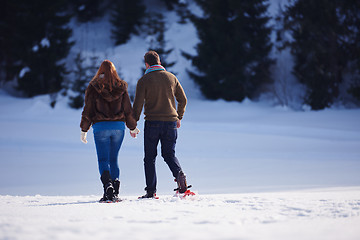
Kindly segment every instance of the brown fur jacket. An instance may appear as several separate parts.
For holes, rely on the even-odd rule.
[[[127,84],[124,80],[119,87],[114,87],[111,92],[107,88],[101,89],[98,83],[97,79],[93,79],[89,84],[86,90],[85,95],[85,105],[82,113],[82,117],[80,127],[82,131],[87,132],[92,124],[103,121],[124,121],[127,127],[132,130],[136,128],[137,124],[135,119],[133,115],[133,111],[130,100],[127,90]]]

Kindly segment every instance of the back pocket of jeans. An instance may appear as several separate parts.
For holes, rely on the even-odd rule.
[[[150,126],[149,128],[149,126],[145,128],[145,133],[147,138],[151,140],[157,140],[159,137],[159,131],[160,127],[158,126]]]
[[[175,141],[177,138],[177,128],[169,127],[167,130],[166,136],[167,140],[171,141]]]

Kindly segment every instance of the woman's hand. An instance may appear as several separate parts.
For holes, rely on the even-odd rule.
[[[137,138],[137,134],[141,131],[137,128],[136,128],[132,130],[130,130],[130,134],[133,138]]]
[[[81,135],[80,138],[82,142],[86,144],[87,142],[86,135],[87,137],[87,132],[85,132],[81,131]]]

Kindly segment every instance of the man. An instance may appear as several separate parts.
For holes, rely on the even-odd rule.
[[[144,148],[145,152],[144,161],[144,166],[146,182],[146,194],[139,198],[155,198],[157,181],[155,166],[158,142],[161,141],[161,152],[162,156],[169,167],[178,184],[179,193],[183,193],[187,190],[186,177],[182,170],[178,160],[175,155],[175,148],[177,136],[177,128],[180,128],[187,101],[187,99],[183,89],[177,78],[171,73],[166,71],[161,64],[159,55],[154,51],[149,51],[144,55],[146,71],[143,77],[138,80],[135,98],[133,106],[134,114],[136,121],[138,121],[144,105],[145,124],[144,133]],[[131,136],[136,136],[137,132],[133,132]],[[176,109],[175,98],[178,104]]]

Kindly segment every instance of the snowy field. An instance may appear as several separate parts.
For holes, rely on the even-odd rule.
[[[360,109],[329,109],[322,111],[295,111],[247,101],[242,103],[219,101],[190,100],[189,101],[177,142],[177,155],[188,178],[188,182],[203,194],[252,192],[350,186],[360,186]],[[21,195],[82,195],[101,194],[96,154],[92,131],[88,135],[89,143],[85,145],[80,140],[80,131],[79,124],[82,110],[74,110],[67,107],[66,102],[59,101],[54,110],[49,107],[49,96],[42,96],[30,99],[21,99],[12,97],[0,92],[0,150],[1,154],[0,169],[0,194]],[[124,195],[138,195],[144,193],[143,152],[143,136],[140,132],[138,139],[132,139],[127,131],[119,156],[119,163],[121,171],[121,190]],[[158,194],[170,194],[175,185],[170,172],[162,158],[157,157],[158,184]],[[143,130],[143,120],[140,120],[138,128]]]
[[[129,239],[140,240],[147,239],[172,240],[183,239],[205,240],[217,239],[278,240],[283,239],[302,240],[306,239],[327,240],[335,240],[360,239],[360,187],[307,191],[244,194],[200,195],[195,198],[183,200],[170,196],[163,196],[158,200],[138,200],[134,197],[123,197],[123,201],[119,203],[97,203],[98,196],[27,196],[23,197],[5,196],[0,196],[0,239],[51,239],[55,240],[60,239],[72,240],[77,239]]]
[[[132,139],[127,131],[119,156],[121,188],[120,194],[124,201],[116,204],[98,204],[102,192],[92,131],[88,135],[88,145],[80,142],[80,124],[81,110],[70,109],[67,105],[67,100],[60,97],[54,109],[50,108],[50,96],[40,96],[29,99],[15,98],[0,90],[0,240],[11,240],[84,239],[88,240],[117,239],[148,239],[265,240],[360,240],[360,109],[344,109],[339,107],[318,111],[298,111],[275,106],[264,100],[257,103],[246,100],[241,103],[203,100],[198,89],[186,73],[186,69],[192,69],[191,64],[180,55],[182,51],[195,54],[195,46],[198,41],[195,28],[191,24],[177,25],[175,13],[168,13],[167,18],[167,47],[174,49],[168,61],[177,61],[174,69],[189,99],[177,142],[177,156],[197,197],[181,200],[172,196],[175,185],[170,172],[161,157],[157,157],[158,193],[160,200],[137,200],[137,196],[143,195],[145,184],[143,166],[143,136],[142,131],[137,139]],[[76,42],[69,57],[68,65],[72,66],[72,59],[80,50],[84,56],[99,56],[99,64],[104,58],[113,61],[121,75],[129,84],[129,91],[133,91],[140,76],[144,53],[147,51],[149,39],[143,36],[134,36],[127,44],[114,47],[110,37],[111,26],[108,21],[109,15],[98,21],[84,24],[71,22]],[[270,11],[275,14],[278,5],[286,0],[274,0]],[[144,125],[141,119],[138,126],[141,131]],[[293,87],[291,94],[296,93],[298,89]]]
[[[158,156],[157,163],[159,200],[138,201],[136,197],[144,193],[143,152],[142,132],[137,139],[132,139],[127,132],[119,157],[121,172],[121,196],[125,201],[115,204],[101,204],[97,202],[102,193],[93,138],[90,131],[87,145],[81,143],[79,125],[81,110],[68,109],[65,101],[59,101],[54,110],[49,107],[49,96],[42,96],[30,99],[19,99],[0,92],[0,210],[0,239],[184,239],[335,239],[347,239],[356,240],[360,238],[360,136],[360,109],[329,109],[322,111],[294,111],[265,104],[246,101],[242,103],[190,99],[179,133],[177,154],[190,183],[198,194],[196,198],[183,200],[172,197],[175,184],[165,163]],[[144,128],[141,120],[139,128]]]

